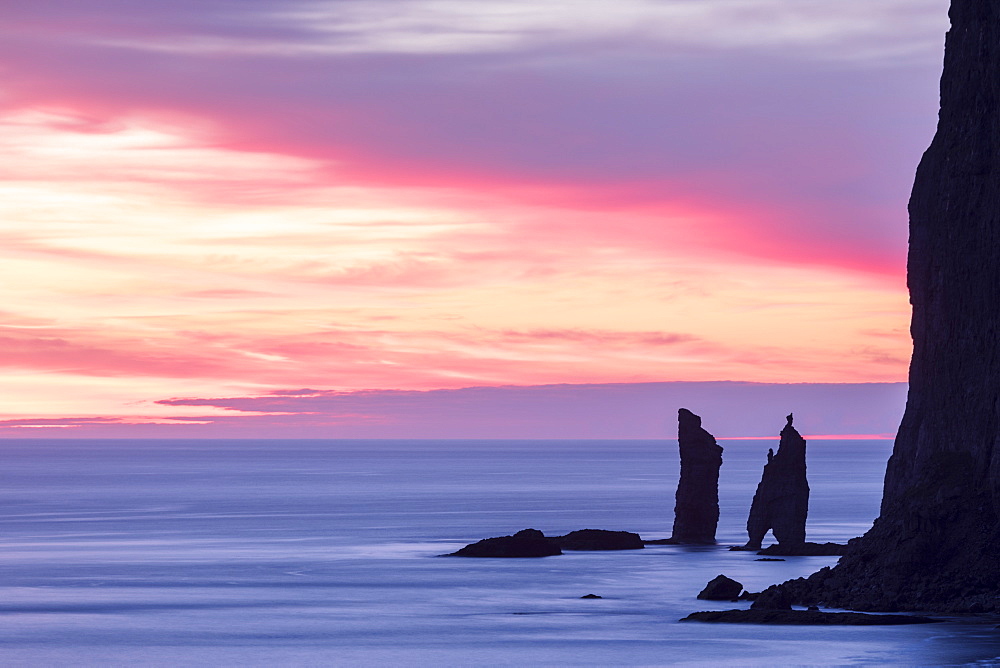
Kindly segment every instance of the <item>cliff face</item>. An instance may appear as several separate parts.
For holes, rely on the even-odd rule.
[[[671,540],[677,543],[714,544],[719,515],[718,481],[723,449],[711,434],[701,427],[701,418],[683,407],[678,412],[678,438],[680,453],[680,478],[676,493],[675,516]]]
[[[919,164],[909,205],[910,223],[908,282],[913,310],[911,329],[914,344],[907,406],[887,469],[880,517],[866,535],[853,542],[839,566],[786,586],[798,592],[798,598],[820,600],[836,606],[874,610],[1000,611],[1000,528],[997,523],[1000,492],[1000,204],[1000,4],[992,0],[953,0],[941,87],[941,108],[937,133]]]
[[[789,415],[782,431],[777,454],[770,450],[763,474],[753,499],[747,525],[749,540],[745,548],[757,550],[761,548],[762,541],[767,532],[771,531],[781,546],[802,545],[805,541],[805,526],[807,517],[809,490],[806,475],[806,442],[792,425],[792,415]]]

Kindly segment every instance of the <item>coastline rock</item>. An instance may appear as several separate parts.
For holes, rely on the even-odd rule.
[[[789,593],[783,589],[780,585],[774,585],[764,590],[755,596],[750,610],[791,610],[792,599]]]
[[[773,544],[757,552],[758,555],[782,556],[843,556],[847,548],[847,545],[829,542],[822,543],[805,542],[797,545],[789,545]]]
[[[708,583],[704,589],[696,597],[702,600],[737,600],[743,590],[742,584],[721,574]]]
[[[616,531],[593,529],[584,529],[571,532],[563,536],[553,537],[549,539],[553,541],[562,549],[568,551],[596,551],[644,549],[644,542],[638,534],[625,531]]]
[[[784,585],[799,600],[863,610],[932,610],[950,613],[1000,612],[997,584],[1000,579],[1000,392],[1000,307],[1000,131],[1000,100],[996,82],[1000,80],[1000,4],[990,0],[953,0],[950,10],[951,26],[946,38],[937,132],[917,169],[909,205],[910,231],[907,279],[913,311],[911,325],[913,344],[907,403],[886,472],[880,516],[866,535],[852,541],[838,565]]]
[[[767,462],[752,502],[747,525],[749,540],[744,550],[760,550],[764,536],[770,530],[780,545],[784,547],[802,545],[805,541],[805,527],[808,508],[809,489],[806,477],[806,442],[792,425],[793,417],[790,413],[787,417],[787,423],[781,432],[778,452],[769,449]]]
[[[680,455],[680,475],[675,497],[675,514],[670,544],[714,544],[719,515],[718,478],[721,465],[723,448],[718,445],[714,437],[701,426],[701,417],[682,407],[678,412],[678,440]]]
[[[563,553],[557,543],[545,537],[542,532],[534,529],[524,529],[511,536],[503,536],[484,539],[464,547],[448,556],[487,558],[533,558],[559,555]]]
[[[901,625],[935,623],[939,620],[919,616],[901,615],[877,615],[854,612],[821,612],[813,610],[769,610],[752,609],[746,610],[711,611],[695,612],[680,620],[682,622],[695,621],[699,622],[716,623],[764,624],[779,625],[846,625],[850,626]]]

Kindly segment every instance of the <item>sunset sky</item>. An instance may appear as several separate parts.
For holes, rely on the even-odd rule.
[[[755,383],[897,383],[905,380],[910,348],[905,284],[906,202],[914,169],[934,130],[947,0],[152,0],[0,0],[0,272],[0,436],[142,435],[336,435],[352,425],[394,423],[400,436],[407,426],[382,410],[403,394],[429,402],[469,387],[645,384],[678,381],[747,381]],[[365,398],[364,406],[319,406],[323,397]]]

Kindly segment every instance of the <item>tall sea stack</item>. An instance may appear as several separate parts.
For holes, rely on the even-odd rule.
[[[718,480],[722,459],[723,448],[718,445],[714,437],[701,426],[701,417],[682,407],[678,412],[678,438],[680,454],[680,477],[676,495],[675,514],[671,542],[693,544],[714,544],[719,516]]]
[[[811,600],[853,609],[1000,612],[1000,332],[1000,18],[1000,3],[995,0],[953,0],[950,12],[952,26],[947,36],[938,129],[919,165],[909,205],[910,229],[908,284],[913,311],[911,329],[914,344],[907,404],[887,469],[880,516],[868,533],[853,542],[837,567],[785,585],[800,601]]]
[[[805,541],[805,528],[808,510],[809,489],[806,474],[806,442],[792,425],[793,416],[788,414],[786,426],[782,429],[777,455],[770,448],[760,482],[753,499],[747,525],[749,540],[745,549],[759,550],[766,533],[771,530],[775,538],[782,547],[802,545]]]

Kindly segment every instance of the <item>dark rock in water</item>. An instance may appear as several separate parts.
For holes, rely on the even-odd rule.
[[[644,545],[676,545],[680,543],[671,538],[665,539],[643,540]]]
[[[786,561],[785,559],[777,558],[765,558],[767,557],[763,558],[755,559],[755,561],[760,562],[782,562]]]
[[[743,585],[736,581],[721,574],[708,583],[706,587],[697,595],[697,598],[703,600],[736,600],[740,595],[743,590]]]
[[[511,536],[488,538],[466,546],[448,556],[510,558],[552,556],[562,554],[562,550],[573,551],[596,551],[644,549],[644,542],[638,534],[625,531],[614,531],[594,529],[577,530],[563,536],[547,537],[540,531],[533,529],[525,529]]]
[[[913,311],[911,326],[914,348],[910,368],[908,401],[887,468],[880,517],[864,536],[849,543],[849,549],[837,566],[785,585],[798,600],[864,610],[933,610],[943,612],[1000,612],[997,584],[1000,580],[1000,338],[1000,89],[1000,4],[994,0],[953,0],[950,11],[952,27],[946,38],[937,133],[919,163],[909,204],[910,234],[907,279]]]
[[[771,545],[757,552],[758,555],[791,556],[842,556],[847,549],[846,545],[828,542],[822,544],[809,542],[805,542],[797,545],[787,545],[777,544]]]
[[[701,427],[701,417],[682,407],[678,412],[678,438],[680,454],[680,477],[675,497],[675,515],[671,539],[673,544],[714,544],[719,515],[718,481],[723,449],[711,434]]]
[[[549,538],[564,550],[571,551],[594,551],[644,549],[644,542],[638,534],[625,531],[616,531],[592,529],[585,529],[571,532],[563,536]]]
[[[791,610],[792,597],[779,585],[768,587],[768,588],[756,595],[751,606],[751,610]]]
[[[525,529],[511,536],[488,538],[466,546],[448,556],[495,558],[527,558],[559,555],[563,553],[557,543],[545,537],[542,532],[534,529]]]
[[[693,613],[678,621],[684,622],[693,621],[713,623],[731,623],[785,625],[847,625],[851,626],[898,625],[935,623],[939,620],[919,616],[899,615],[877,615],[853,612],[826,613],[817,611],[755,609],[745,610],[709,611]]]
[[[770,530],[781,546],[796,546],[805,542],[805,527],[808,508],[809,489],[806,477],[806,443],[792,425],[793,415],[788,415],[786,425],[781,432],[778,453],[768,450],[768,460],[753,499],[747,525],[749,540],[745,549],[759,550],[766,533]]]
[[[583,596],[579,597],[582,599],[602,599],[603,597],[598,595],[592,594],[588,594]]]

